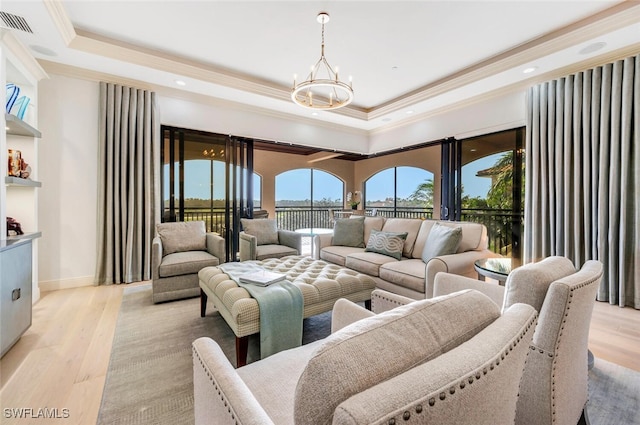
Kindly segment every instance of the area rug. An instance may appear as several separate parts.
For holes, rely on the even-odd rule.
[[[147,284],[125,288],[116,327],[97,425],[135,425],[194,424],[192,362],[191,342],[200,337],[207,336],[217,341],[231,362],[235,367],[235,335],[210,302],[205,319],[200,317],[200,299],[196,298],[157,304],[151,302],[151,284]],[[330,311],[304,320],[303,329],[303,344],[325,337],[330,333]],[[254,334],[249,340],[248,363],[260,358],[259,337]]]
[[[191,346],[192,341],[202,336],[208,336],[217,341],[230,361],[235,365],[235,336],[221,316],[209,304],[207,316],[201,319],[198,298],[153,305],[151,301],[151,288],[149,284],[125,288],[117,323],[97,425],[169,425],[194,423]],[[640,424],[640,373],[596,358],[594,368],[590,371],[588,415],[592,425]],[[330,312],[304,320],[303,343],[308,343],[327,336],[330,332]],[[259,358],[259,339],[250,337],[248,362]]]

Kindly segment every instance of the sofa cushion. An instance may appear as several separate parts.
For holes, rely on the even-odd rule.
[[[346,258],[350,255],[356,253],[360,253],[365,250],[362,248],[339,246],[327,246],[321,250],[320,255],[320,259],[335,264],[342,266],[346,266]]]
[[[334,235],[331,244],[339,246],[359,247],[364,248],[364,216],[353,218],[337,219],[334,225]]]
[[[297,250],[288,246],[284,245],[277,245],[270,244],[268,245],[261,245],[257,247],[256,252],[256,260],[262,260],[272,258],[280,258],[286,256],[295,255],[299,254]]]
[[[392,232],[384,232],[375,230],[371,230],[369,238],[366,246],[365,251],[370,252],[374,252],[392,257],[398,260],[402,259],[402,253],[405,241],[407,236],[407,232],[400,233]]]
[[[409,259],[398,262],[390,262],[380,266],[379,273],[379,277],[384,280],[392,283],[421,293],[425,293],[426,264],[420,259]]]
[[[500,312],[496,304],[478,291],[462,291],[447,296],[414,302],[356,322],[329,336],[309,361],[296,386],[294,412],[295,423],[316,424],[326,424],[331,423],[334,410],[341,402],[358,393],[430,360],[468,340],[499,317]]]
[[[345,266],[350,269],[372,276],[379,276],[379,269],[381,265],[390,262],[397,262],[399,261],[389,256],[372,252],[359,252],[350,254],[346,257]]]
[[[277,227],[277,223],[275,219],[250,219],[242,218],[241,221],[243,231],[248,234],[256,237],[257,245],[262,245],[277,244],[279,243]]]
[[[474,250],[482,250],[487,248],[488,244],[487,234],[485,226],[479,223],[451,221],[424,220],[420,228],[414,247],[412,254],[412,258],[421,258],[424,246],[429,233],[434,224],[437,223],[447,226],[462,228],[462,238],[456,252],[459,253]]]
[[[219,265],[219,259],[205,251],[188,251],[174,253],[164,256],[158,270],[159,276],[162,278],[192,274],[197,274],[202,268]]]
[[[435,223],[430,232],[425,242],[421,257],[424,263],[428,263],[432,258],[444,255],[448,255],[456,253],[462,237],[462,228],[458,226],[454,227],[446,226],[439,223]]]
[[[155,226],[162,243],[162,250],[163,256],[178,252],[206,250],[206,236],[205,223],[202,221],[192,221],[188,222],[180,222],[160,223]]]
[[[396,218],[390,218],[385,220],[382,230],[386,232],[395,232],[399,233],[403,232],[407,232],[407,237],[404,244],[403,251],[403,257],[410,257],[422,222],[422,220],[418,219]]]
[[[376,216],[372,217],[368,216],[365,216],[364,223],[364,236],[363,241],[366,243],[369,239],[372,230],[381,231],[385,221],[384,217],[380,216]]]

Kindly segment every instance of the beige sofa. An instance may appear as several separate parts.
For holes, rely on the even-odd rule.
[[[433,284],[436,273],[445,272],[469,277],[478,278],[473,263],[479,259],[498,256],[487,249],[488,244],[486,227],[480,223],[413,219],[402,218],[365,217],[361,247],[335,245],[333,235],[319,235],[314,238],[314,255],[325,261],[340,265],[371,276],[376,280],[377,287],[395,293],[415,299],[431,298],[433,294]],[[455,254],[432,257],[426,264],[422,259],[425,244],[435,223],[451,227],[459,226],[462,231],[462,237]],[[365,247],[373,230],[388,232],[407,232],[400,260],[375,252],[366,252]]]
[[[376,315],[347,300],[340,299],[333,310],[332,333],[329,337],[300,347],[280,352],[260,361],[235,370],[215,340],[200,337],[193,344],[194,398],[195,424],[253,424],[257,425],[282,424],[389,424],[412,423],[465,424],[505,424],[514,422],[519,385],[536,321],[536,311],[530,306],[522,304],[514,305],[501,315],[498,307],[487,297],[476,291],[463,291],[449,296],[419,301]],[[345,328],[337,329],[338,323]]]

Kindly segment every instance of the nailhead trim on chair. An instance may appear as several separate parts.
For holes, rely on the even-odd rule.
[[[195,347],[192,347],[192,353],[197,359],[201,366],[205,371],[207,376],[210,380],[214,388],[217,392],[220,397],[220,400],[224,402],[224,406],[227,407],[227,410],[230,415],[232,420],[238,425],[238,423],[235,417],[235,412],[231,410],[231,405],[229,404],[221,390],[220,386],[218,384],[215,380],[213,376],[210,372],[208,368],[206,368],[203,361],[199,355]]]
[[[594,279],[581,283],[570,288],[569,296],[566,305],[564,318],[563,320],[554,349],[554,353],[547,352],[548,357],[553,358],[552,365],[552,381],[551,389],[552,411],[552,423],[556,423],[555,397],[556,389],[555,375],[557,364],[557,358],[555,355],[559,347],[565,324],[569,313],[566,311],[570,310],[570,306],[575,290],[585,287],[600,279],[601,275]],[[538,350],[540,354],[544,354],[545,350],[539,348],[532,345],[530,347],[532,351]],[[577,417],[576,423],[580,420]]]
[[[518,335],[514,339],[504,351],[500,355],[496,355],[489,365],[488,370],[486,365],[482,366],[470,374],[467,378],[463,378],[459,383],[459,388],[463,389],[467,386],[466,381],[469,384],[473,384],[474,380],[479,380],[483,375],[487,375],[489,371],[493,371],[500,363],[500,359],[504,360],[505,356],[517,346],[525,335],[532,330],[533,325],[537,322],[537,312],[525,326],[523,331]],[[430,408],[436,405],[436,397],[430,397],[426,400]],[[411,411],[404,411],[402,414],[402,419],[407,422],[411,416]],[[397,417],[390,417],[387,422],[388,425],[396,425],[397,421]],[[423,410],[423,405],[421,403],[416,405],[415,410],[419,415]],[[439,393],[437,398],[442,401],[446,400],[446,393],[444,392]],[[456,391],[455,386],[449,388],[449,395],[455,395]]]

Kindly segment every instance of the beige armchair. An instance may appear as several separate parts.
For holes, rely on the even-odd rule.
[[[498,307],[490,299],[476,291],[464,291],[449,296],[419,301],[376,315],[345,299],[337,300],[331,323],[344,325],[324,340],[281,352],[235,370],[216,342],[209,338],[199,338],[193,344],[195,424],[306,424],[379,424],[422,423],[457,424],[513,424],[519,383],[536,319],[535,309],[525,304],[514,305],[501,315]]]
[[[154,303],[199,296],[200,292],[198,276],[198,272],[205,267],[219,265],[225,257],[225,240],[216,233],[206,233],[204,221],[192,221],[190,222],[177,222],[161,223],[156,226],[157,235],[152,242],[152,299]]]
[[[549,257],[539,262],[520,267],[511,272],[504,287],[445,273],[437,274],[434,285],[434,295],[441,295],[471,288],[481,291],[493,299],[505,311],[515,303],[525,303],[534,307],[540,314],[522,380],[517,407],[516,424],[525,425],[542,425],[588,423],[586,408],[588,393],[588,369],[587,360],[589,327],[597,290],[602,277],[602,263],[588,260],[578,272],[569,259],[562,257]],[[372,293],[372,305],[376,304]]]
[[[255,260],[262,260],[270,258],[280,258],[291,255],[300,255],[302,251],[302,235],[293,231],[285,230],[277,228],[277,223],[275,219],[248,219],[242,218],[241,222],[243,230],[239,235],[239,249],[240,261]]]

